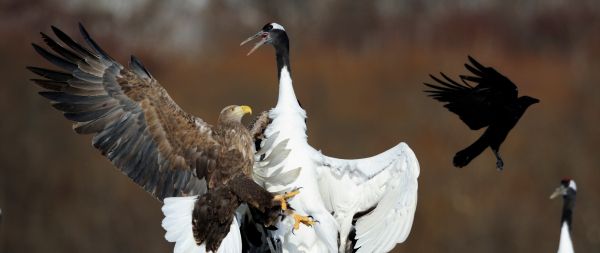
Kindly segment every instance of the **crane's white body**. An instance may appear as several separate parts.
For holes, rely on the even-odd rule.
[[[561,227],[561,231],[559,244],[558,253],[574,253],[573,245],[571,239],[569,229],[567,222],[563,222]]]
[[[348,234],[352,227],[352,219],[356,213],[363,212],[375,207],[372,211],[359,219],[356,224],[356,233],[358,252],[386,252],[391,250],[395,244],[403,242],[410,232],[417,202],[417,179],[419,175],[419,165],[413,152],[404,142],[375,157],[353,160],[345,160],[327,157],[309,145],[307,141],[305,118],[306,113],[297,102],[289,72],[285,66],[280,71],[279,96],[277,104],[269,113],[269,117],[272,121],[264,132],[268,142],[276,142],[270,147],[276,147],[278,143],[287,142],[286,148],[291,151],[285,160],[276,166],[255,166],[255,173],[260,175],[254,179],[271,192],[285,192],[301,186],[301,192],[290,201],[290,205],[300,214],[312,216],[318,223],[313,227],[300,226],[299,230],[292,232],[293,219],[285,219],[277,225],[278,229],[273,235],[280,241],[283,252],[344,252]],[[267,178],[283,178],[276,175],[289,173],[300,168],[296,181],[284,183],[280,180],[270,180]],[[269,149],[261,152],[269,155]],[[340,235],[338,246],[338,231]]]

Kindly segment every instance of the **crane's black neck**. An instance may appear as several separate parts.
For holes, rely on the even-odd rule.
[[[576,196],[576,192],[570,188],[569,188],[566,195],[563,195],[563,210],[561,220],[561,224],[565,222],[567,223],[569,230],[571,230],[572,218],[573,210],[575,203]]]
[[[291,68],[289,58],[289,40],[287,34],[283,31],[278,31],[278,34],[274,40],[273,44],[275,48],[276,52],[277,71],[278,75],[278,80],[281,76],[281,70],[286,67],[291,76]]]

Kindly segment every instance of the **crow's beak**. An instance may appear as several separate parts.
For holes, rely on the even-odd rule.
[[[258,42],[257,42],[253,48],[248,52],[247,56],[251,54],[257,49],[270,41],[270,37],[268,32],[260,31],[254,35],[243,41],[240,45],[241,46],[257,38],[263,38]]]

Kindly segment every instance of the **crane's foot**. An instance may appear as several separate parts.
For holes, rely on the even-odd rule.
[[[294,219],[294,223],[292,231],[292,233],[296,230],[298,230],[300,226],[300,224],[303,224],[309,227],[311,227],[315,224],[319,222],[316,220],[311,216],[303,216],[296,213],[293,213],[292,215]]]
[[[285,192],[284,194],[276,195],[274,196],[273,201],[279,201],[281,206],[281,210],[284,211],[288,209],[288,205],[287,200],[291,198],[300,193],[300,189],[302,188],[297,188],[289,192]]]

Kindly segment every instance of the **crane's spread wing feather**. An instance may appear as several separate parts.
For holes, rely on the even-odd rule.
[[[186,113],[173,101],[164,89],[153,77],[137,58],[132,57],[129,69],[125,68],[110,57],[94,41],[80,24],[80,31],[91,50],[77,43],[56,27],[51,27],[61,43],[42,33],[43,40],[54,53],[34,44],[34,48],[42,57],[63,70],[58,71],[35,67],[27,69],[47,79],[32,79],[45,90],[39,93],[53,102],[52,106],[63,112],[66,118],[75,122],[73,127],[76,132],[82,134],[94,134],[93,145],[126,175],[161,201],[167,197],[201,194],[206,192],[206,172],[214,168],[217,142],[213,139],[211,127],[200,119]]]
[[[355,246],[359,253],[366,252],[390,252],[397,243],[404,242],[410,233],[416,209],[418,184],[417,179],[420,171],[417,159],[413,152],[407,146],[400,151],[402,155],[391,165],[394,169],[390,172],[390,178],[391,182],[388,182],[387,189],[374,210],[366,215],[358,219],[356,223],[356,236],[357,242]]]
[[[354,212],[369,212],[357,220],[355,226],[358,252],[386,252],[392,249],[396,244],[405,241],[411,229],[417,201],[418,177],[420,173],[419,165],[416,157],[412,150],[405,143],[401,143],[396,146],[374,157],[352,160],[338,159],[324,156],[322,165],[330,171],[335,177],[328,177],[329,181],[324,183],[338,188],[345,187],[343,191],[333,189],[327,190],[323,195],[324,202],[334,211],[345,212],[344,208],[355,206]],[[352,213],[350,217],[357,213]]]
[[[504,104],[508,101],[516,99],[518,94],[516,85],[507,78],[492,68],[483,66],[473,58],[469,56],[470,65],[465,63],[465,67],[474,75],[470,76],[460,75],[462,83],[459,83],[442,73],[440,73],[444,80],[431,75],[430,76],[438,85],[424,83],[432,90],[425,90],[432,98],[445,103],[445,107],[450,111],[458,115],[462,121],[466,123],[471,129],[476,130],[489,125],[494,118],[494,114],[499,106]],[[472,82],[478,84],[474,87],[467,82]]]

